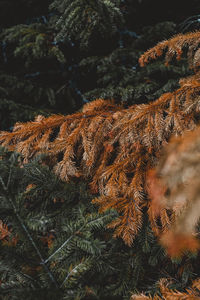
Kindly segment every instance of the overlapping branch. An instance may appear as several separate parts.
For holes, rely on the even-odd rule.
[[[150,62],[150,61],[154,60],[163,55],[165,56],[165,59],[167,66],[173,58],[180,60],[185,50],[187,53],[188,60],[190,67],[195,67],[199,66],[200,60],[200,51],[199,47],[200,41],[200,35],[199,31],[194,31],[196,32],[192,32],[185,34],[180,34],[176,35],[170,39],[168,40],[163,41],[159,43],[154,47],[145,52],[140,58],[139,61],[141,66],[143,66]]]

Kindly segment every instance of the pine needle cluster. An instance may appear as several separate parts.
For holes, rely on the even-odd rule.
[[[187,51],[187,56],[190,67],[194,68],[199,66],[199,62],[200,58],[199,57],[200,53],[199,48],[199,30],[194,32],[183,34],[179,34],[172,38],[168,40],[160,42],[156,46],[151,49],[147,51],[140,57],[139,61],[141,66],[143,66],[146,64],[150,61],[156,59],[161,56],[164,52],[165,50],[165,58],[167,66],[174,56],[177,60],[180,60],[184,50],[186,49]]]
[[[16,25],[10,28],[5,29],[2,34],[1,37],[5,43],[10,43],[15,45],[14,56],[23,58],[23,60],[25,63],[25,67],[29,67],[34,60],[38,60],[42,58],[54,58],[61,63],[65,63],[65,58],[61,50],[57,46],[56,44],[52,44],[54,36],[52,30],[45,25],[47,24],[38,23],[34,23],[29,25],[25,24]]]
[[[57,10],[61,14],[56,17],[56,28],[58,31],[56,37],[57,40],[69,38],[80,43],[80,47],[84,49],[95,45],[91,45],[94,35],[97,43],[99,38],[103,42],[103,40],[116,39],[118,33],[118,29],[122,28],[124,21],[123,15],[119,8],[120,1],[106,0],[99,1],[95,0],[92,1],[88,0],[81,1],[77,0],[72,2],[68,0],[54,0],[50,6],[50,9]]]

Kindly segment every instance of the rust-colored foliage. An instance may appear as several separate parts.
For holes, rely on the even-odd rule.
[[[2,240],[2,244],[8,246],[16,246],[18,240],[17,236],[15,236],[11,237],[11,230],[9,230],[7,225],[2,222],[2,220],[0,220],[0,240]]]
[[[157,174],[157,186],[150,185],[149,189],[154,191],[149,195],[153,198],[152,202],[161,203],[162,207],[159,213],[161,216],[163,210],[170,209],[175,221],[171,227],[170,225],[170,232],[165,233],[161,238],[162,244],[168,249],[168,253],[172,256],[180,256],[183,251],[188,250],[194,251],[200,248],[200,243],[196,238],[196,226],[200,218],[200,127],[197,127],[197,129],[182,136],[183,137],[173,138],[166,148],[162,156],[162,158],[153,174],[154,174],[154,182]],[[156,195],[162,190],[163,185],[167,193],[160,194],[160,199],[157,199]],[[152,181],[151,176],[149,181]]]
[[[2,220],[0,220],[0,240],[2,240],[9,236],[11,233],[8,228],[7,225],[2,222]]]
[[[169,300],[196,300],[200,299],[200,280],[198,279],[194,281],[193,282],[191,287],[187,289],[186,288],[186,292],[180,292],[176,290],[170,289],[169,286],[172,282],[169,280],[165,278],[162,278],[158,283],[159,288],[160,290],[161,296],[157,295],[152,296],[154,297],[143,295],[145,294],[137,295],[132,295],[131,299],[129,300],[164,300],[162,299]]]
[[[168,65],[170,61],[174,58],[178,60],[180,60],[183,53],[183,51],[187,49],[187,55],[189,64],[191,68],[194,68],[200,65],[200,51],[199,47],[200,41],[200,35],[199,31],[195,31],[197,32],[193,32],[185,34],[179,34],[168,40],[163,41],[159,43],[154,47],[145,52],[140,58],[139,61],[141,66],[143,66],[150,62],[152,60],[156,59],[164,54],[165,54],[165,57],[166,65]]]
[[[168,254],[172,257],[179,257],[183,255],[185,251],[188,251],[195,252],[200,249],[200,245],[199,241],[189,234],[180,233],[180,232],[177,233],[172,230],[173,231],[166,232],[166,233],[162,235],[160,240],[162,245],[167,249]]]
[[[172,135],[181,135],[186,130],[192,130],[197,127],[200,108],[200,74],[198,73],[193,76],[180,81],[180,88],[173,92],[164,94],[158,99],[148,104],[137,105],[124,109],[110,101],[99,99],[83,106],[83,111],[69,116],[56,115],[46,118],[40,116],[34,121],[23,124],[17,123],[12,132],[1,132],[0,137],[1,144],[11,149],[22,153],[25,162],[37,154],[44,153],[48,154],[50,164],[54,167],[54,171],[64,180],[68,181],[81,177],[90,182],[91,191],[95,194],[99,193],[100,196],[95,198],[92,203],[98,203],[101,212],[114,207],[119,213],[119,217],[110,224],[110,228],[115,228],[115,235],[123,238],[127,245],[131,245],[135,236],[142,225],[143,207],[149,207],[149,214],[152,227],[155,233],[168,229],[173,218],[165,208],[162,212],[160,226],[156,220],[155,211],[147,199],[146,177],[148,171],[157,163],[161,150]],[[196,43],[196,37],[200,38],[200,33],[195,32],[190,39],[185,35],[185,44],[181,41],[181,47],[188,43]],[[141,65],[153,57],[149,51],[140,60]],[[172,43],[174,48],[180,37],[183,41],[183,36],[178,36]],[[166,48],[173,41],[169,40],[164,43]]]
[[[44,244],[48,246],[48,248],[51,248],[52,244],[53,244],[54,236],[53,234],[48,234],[45,236],[43,236],[42,235],[41,240]]]

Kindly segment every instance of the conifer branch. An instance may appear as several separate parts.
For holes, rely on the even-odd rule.
[[[130,245],[142,224],[142,206],[148,206],[145,196],[144,184],[146,171],[155,165],[161,148],[173,134],[180,135],[186,130],[193,130],[196,126],[195,118],[199,111],[199,100],[200,84],[197,77],[182,81],[180,88],[175,92],[162,95],[158,100],[149,104],[134,106],[127,109],[122,109],[106,101],[98,100],[86,105],[82,112],[69,116],[53,116],[45,119],[40,117],[36,121],[23,124],[16,124],[12,133],[2,132],[0,138],[2,145],[22,153],[26,161],[38,153],[47,153],[50,159],[50,163],[54,165],[54,170],[64,180],[68,181],[74,177],[92,178],[91,185],[92,192],[100,192],[100,198],[92,200],[100,205],[101,212],[111,207],[117,209],[121,215],[110,227],[117,227],[115,235],[123,237],[126,243]],[[58,133],[51,142],[51,136],[56,128],[60,128]],[[59,162],[61,153],[64,158]],[[151,219],[154,228],[156,223]]]
[[[174,57],[178,60],[180,60],[183,54],[183,50],[187,49],[187,56],[190,67],[195,68],[193,67],[198,67],[200,62],[200,52],[199,48],[200,38],[200,32],[198,31],[194,31],[196,32],[192,32],[185,34],[179,34],[168,40],[160,42],[154,47],[145,52],[141,57],[140,56],[139,62],[142,67],[151,61],[156,59],[164,54],[167,66],[172,59]]]
[[[46,264],[47,263],[58,253],[70,242],[75,235],[75,234],[71,235],[57,250],[44,261],[43,260],[42,264]],[[83,226],[78,230],[80,230],[85,226]]]

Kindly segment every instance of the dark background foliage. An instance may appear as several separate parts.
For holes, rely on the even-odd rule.
[[[161,61],[142,70],[138,65],[138,58],[140,54],[160,41],[167,38],[184,29],[189,30],[199,27],[198,17],[183,26],[179,25],[188,18],[198,14],[200,7],[199,1],[194,1],[190,3],[179,1],[136,0],[112,1],[113,7],[107,7],[103,1],[95,2],[104,4],[96,8],[92,1],[54,1],[46,0],[41,2],[37,0],[27,1],[20,0],[16,2],[12,0],[6,1],[0,0],[0,28],[1,32],[0,61],[0,107],[1,129],[8,129],[13,126],[16,121],[24,121],[32,119],[38,114],[48,115],[54,113],[71,113],[80,109],[85,102],[100,98],[114,98],[116,102],[122,102],[126,105],[131,105],[135,103],[144,103],[154,99],[164,92],[173,90],[177,85],[179,78],[189,72],[185,64],[166,68]],[[68,10],[65,16],[66,7]]]

